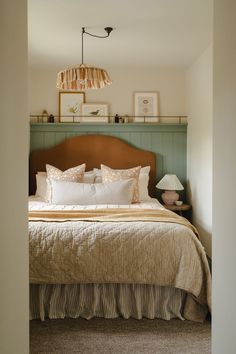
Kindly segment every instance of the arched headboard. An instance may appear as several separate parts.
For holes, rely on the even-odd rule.
[[[100,168],[100,163],[107,165],[112,168],[121,169],[126,169],[140,165],[143,167],[147,165],[151,167],[149,185],[149,194],[155,198],[156,192],[155,193],[156,176],[156,155],[152,152],[139,149],[133,147],[124,141],[115,137],[103,135],[84,135],[67,139],[58,145],[48,149],[33,151],[30,155],[29,174],[30,190],[30,194],[34,194],[36,187],[35,176],[38,171],[45,171],[45,167],[46,163],[50,164],[62,170],[84,163],[86,163],[86,171],[96,168]]]

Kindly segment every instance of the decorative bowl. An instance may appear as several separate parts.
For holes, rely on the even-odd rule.
[[[175,203],[177,206],[181,206],[183,203],[183,201],[175,201]]]

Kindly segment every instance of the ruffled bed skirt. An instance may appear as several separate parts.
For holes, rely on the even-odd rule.
[[[183,311],[186,300],[186,292],[175,288],[150,285],[126,284],[83,284],[61,285],[37,285],[31,284],[30,289],[30,315],[31,319],[41,319],[42,321],[46,318],[55,319],[68,317],[73,318],[81,317],[87,319],[94,317],[113,318],[119,317],[140,319],[144,317],[150,319],[158,318],[168,320],[175,318],[183,319]]]

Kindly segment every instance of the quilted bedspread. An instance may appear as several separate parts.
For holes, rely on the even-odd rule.
[[[204,248],[192,230],[188,227],[180,223],[161,221],[105,221],[99,222],[95,220],[81,220],[77,221],[69,220],[63,222],[53,221],[38,221],[29,221],[30,249],[30,282],[37,284],[113,283],[153,284],[163,286],[169,286],[182,289],[193,295],[198,302],[210,308],[211,290],[211,277]],[[67,206],[49,206],[44,203],[30,203],[30,210],[64,210],[71,209],[76,211],[79,207]],[[146,208],[159,209],[159,205],[153,202],[140,207]]]

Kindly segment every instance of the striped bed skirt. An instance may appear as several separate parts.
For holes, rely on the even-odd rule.
[[[140,319],[144,317],[150,319],[157,318],[167,320],[174,318],[184,319],[183,312],[187,296],[187,292],[175,288],[152,285],[126,284],[86,284],[56,285],[44,284],[46,285],[30,284],[30,319],[40,319],[43,321],[47,318],[53,319],[70,318],[76,318],[81,317],[86,319],[90,319],[94,317],[113,318],[122,317],[126,319],[131,318]]]

